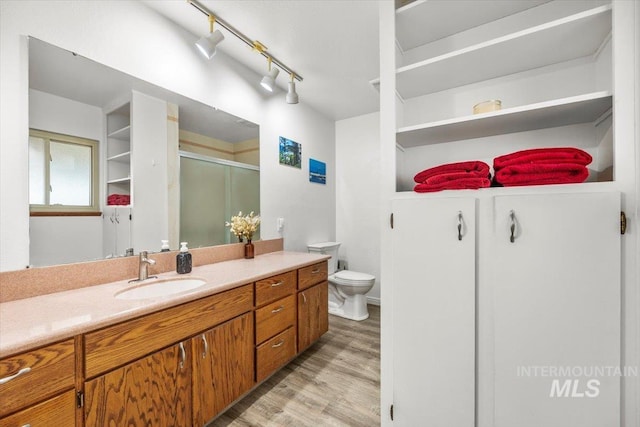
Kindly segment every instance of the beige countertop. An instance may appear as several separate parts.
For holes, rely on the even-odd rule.
[[[158,279],[149,279],[143,283],[177,277],[184,278],[188,277],[204,279],[207,285],[183,293],[149,299],[133,300],[115,299],[115,293],[140,285],[140,283],[130,283],[126,280],[0,303],[0,358],[34,348],[173,306],[208,296],[290,270],[310,265],[329,258],[329,256],[298,252],[286,252],[282,251],[260,255],[251,260],[239,259],[194,267],[190,274],[182,275],[172,272],[158,275]]]

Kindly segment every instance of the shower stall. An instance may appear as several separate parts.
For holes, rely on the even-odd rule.
[[[189,241],[189,247],[193,248],[238,242],[237,238],[231,235],[224,223],[240,211],[244,214],[260,212],[260,168],[257,166],[220,159],[184,151],[180,151],[180,241]],[[259,230],[254,236],[253,240],[260,240]]]

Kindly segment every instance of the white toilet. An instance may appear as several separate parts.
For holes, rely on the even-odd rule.
[[[349,319],[358,321],[367,319],[369,315],[367,308],[367,300],[365,295],[373,286],[375,282],[375,277],[368,274],[347,270],[337,271],[339,242],[324,242],[308,245],[308,252],[330,255],[332,257],[328,260],[329,284],[329,313],[335,315]]]

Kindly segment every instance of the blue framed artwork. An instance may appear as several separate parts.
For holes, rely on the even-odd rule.
[[[326,185],[326,164],[323,162],[309,158],[309,181],[312,182],[321,184]]]
[[[296,168],[301,169],[302,151],[301,146],[302,145],[296,142],[280,136],[279,139],[279,164],[284,165],[291,166]]]

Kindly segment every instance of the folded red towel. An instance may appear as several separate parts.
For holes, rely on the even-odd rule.
[[[592,159],[591,155],[584,151],[576,148],[568,147],[558,147],[554,148],[543,148],[524,150],[496,157],[493,162],[494,172],[511,165],[536,163],[541,164],[553,164],[568,163],[577,164],[585,166],[591,163]]]
[[[440,175],[464,173],[468,177],[476,177],[487,178],[489,175],[489,165],[480,161],[464,161],[466,162],[461,162],[445,164],[424,170],[415,175],[414,180],[417,184],[424,183],[428,178]]]
[[[579,183],[583,182],[587,179],[589,174],[588,170],[584,165],[575,163],[542,164],[534,163],[533,164],[511,165],[497,171],[495,175],[495,181],[504,186],[514,186],[537,185],[552,184],[575,183]]]
[[[130,203],[130,195],[118,194],[112,194],[107,197],[107,205],[129,205]]]
[[[490,186],[490,182],[488,178],[474,177],[468,177],[466,178],[461,178],[442,182],[434,184],[422,183],[417,184],[414,188],[414,191],[420,193],[435,192],[445,190],[472,189],[486,188]]]

